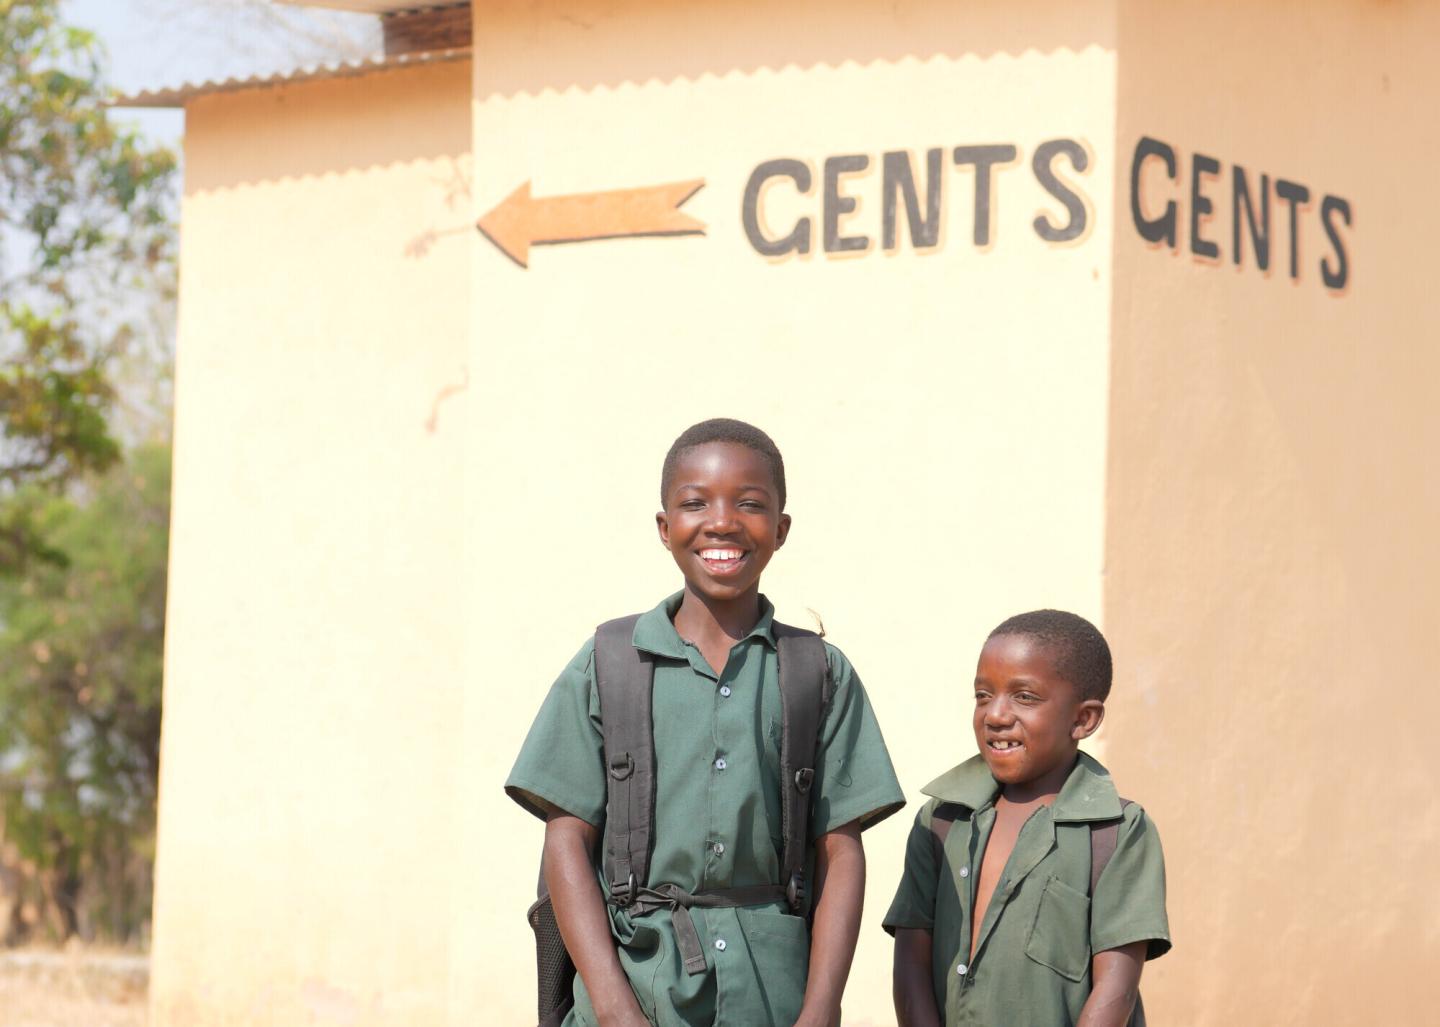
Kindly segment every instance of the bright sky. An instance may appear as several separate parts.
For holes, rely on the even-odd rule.
[[[125,93],[183,83],[287,70],[320,61],[367,56],[381,49],[378,18],[254,0],[62,0],[61,11],[67,23],[97,32],[108,51],[110,84]],[[181,111],[131,109],[121,112],[121,119],[135,123],[154,140],[177,148],[184,128]]]

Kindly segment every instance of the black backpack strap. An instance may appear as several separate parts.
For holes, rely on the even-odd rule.
[[[1093,896],[1098,880],[1113,855],[1117,845],[1119,828],[1123,820],[1123,810],[1132,804],[1132,800],[1121,798],[1122,817],[1100,822],[1091,822],[1090,829],[1091,855],[1091,867],[1089,895]]]
[[[959,803],[942,802],[933,810],[930,827],[934,839],[938,867],[943,866],[943,854],[946,838],[955,821],[962,818],[963,813],[968,819],[968,808]]]
[[[654,816],[655,765],[652,722],[652,694],[653,665],[650,657],[633,646],[633,636],[639,614],[606,622],[597,628],[595,638],[595,674],[601,712],[607,791],[606,843],[603,868],[613,898],[625,904],[647,883]]]
[[[1089,895],[1093,897],[1096,886],[1117,847],[1119,829],[1123,821],[1123,810],[1132,804],[1132,800],[1121,797],[1120,801],[1122,812],[1122,817],[1100,822],[1092,822],[1090,826],[1091,856],[1091,867]],[[1141,996],[1137,993],[1135,1003],[1126,1027],[1146,1027],[1147,1023]]]
[[[827,655],[822,638],[814,632],[774,623],[777,640],[779,684],[782,698],[781,776],[783,845],[781,861],[781,879],[791,911],[798,914],[804,907],[806,899],[805,869],[812,788],[814,781],[820,722],[830,698],[830,681]]]

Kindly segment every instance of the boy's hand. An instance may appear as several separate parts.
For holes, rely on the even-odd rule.
[[[815,894],[816,902],[811,932],[810,961],[803,1006],[795,1027],[831,1027],[839,1023],[841,998],[852,961],[862,913],[865,881],[865,859],[858,823],[852,822],[820,836],[816,842]]]
[[[1092,991],[1082,1010],[1076,1027],[1126,1027],[1138,997],[1138,987],[1148,945],[1145,940],[1098,953],[1092,958]]]
[[[942,1021],[936,1005],[932,981],[932,954],[933,936],[931,931],[915,928],[896,928],[895,935],[893,974],[893,996],[899,1027],[940,1027]]]
[[[601,1027],[649,1027],[619,962],[604,902],[593,869],[593,854],[600,841],[600,829],[576,817],[556,811],[547,821],[544,848],[544,874],[562,939],[588,991]]]

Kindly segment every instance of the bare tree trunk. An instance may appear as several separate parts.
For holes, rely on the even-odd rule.
[[[11,946],[17,944],[23,939],[25,926],[21,914],[23,899],[22,886],[23,878],[17,865],[10,858],[9,847],[4,843],[3,831],[0,831],[0,946]]]
[[[51,835],[56,854],[54,868],[40,873],[40,880],[45,906],[44,914],[57,941],[65,942],[79,933],[79,900],[83,879],[78,868],[78,855],[62,834],[57,831]]]

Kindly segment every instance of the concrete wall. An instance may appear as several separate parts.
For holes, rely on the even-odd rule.
[[[1106,754],[1119,782],[1155,814],[1166,846],[1176,950],[1144,974],[1152,1022],[1186,1024],[1427,1023],[1436,1017],[1423,981],[1440,959],[1436,863],[1440,816],[1430,727],[1440,710],[1430,671],[1440,660],[1440,548],[1435,541],[1440,495],[1433,450],[1440,437],[1440,306],[1430,253],[1440,216],[1428,200],[1440,139],[1425,114],[1440,92],[1433,52],[1440,11],[1422,4],[1125,4],[1120,22],[1116,256],[1104,617],[1119,661]],[[1262,173],[1309,186],[1313,199],[1299,217],[1299,279],[1289,278],[1288,205],[1275,201],[1270,274],[1260,273],[1247,239],[1241,266],[1232,259],[1233,165],[1245,166],[1254,190]],[[1182,211],[1178,248],[1146,246],[1126,214],[1130,155],[1145,134],[1175,146],[1183,181],[1172,186],[1152,161],[1144,185],[1148,217],[1174,198]],[[1336,261],[1320,216],[1326,193],[1350,201],[1354,225],[1342,230],[1352,274],[1342,295],[1324,288],[1320,260]],[[1216,207],[1200,236],[1221,242],[1218,263],[1192,255],[1187,211],[1196,151],[1224,162],[1200,187]]]
[[[187,112],[175,477],[151,1021],[157,1027],[323,1023],[415,1024],[444,1022],[449,881],[446,864],[461,701],[461,448],[465,397],[440,398],[464,377],[470,273],[466,201],[469,69],[462,64],[200,99]],[[458,225],[463,233],[426,241],[425,233]]]

